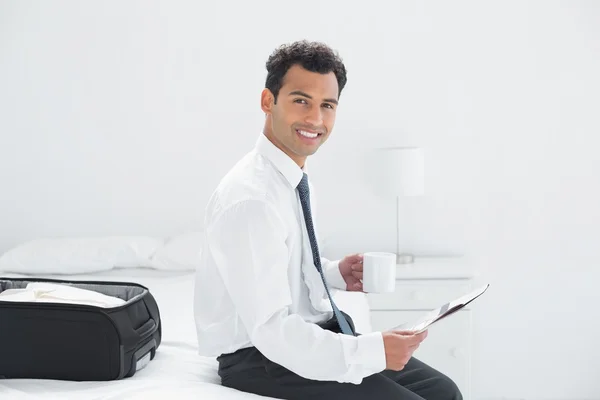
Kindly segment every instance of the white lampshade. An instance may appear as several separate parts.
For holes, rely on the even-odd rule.
[[[376,191],[387,195],[400,196],[419,196],[424,195],[424,158],[423,149],[416,147],[391,147],[375,149],[371,155],[368,167],[371,171],[369,175],[373,182]]]

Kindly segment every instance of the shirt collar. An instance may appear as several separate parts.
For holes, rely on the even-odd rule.
[[[290,184],[293,188],[297,187],[303,176],[303,174],[306,170],[306,164],[303,170],[285,153],[275,145],[261,132],[256,144],[256,149],[258,153],[269,159]]]

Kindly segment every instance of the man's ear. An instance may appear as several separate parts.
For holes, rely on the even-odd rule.
[[[266,114],[271,114],[274,103],[274,98],[273,93],[268,89],[266,88],[262,90],[261,97],[261,107],[262,111]]]

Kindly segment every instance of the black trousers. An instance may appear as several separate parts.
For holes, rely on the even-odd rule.
[[[269,360],[254,347],[251,347],[217,357],[222,385],[242,391],[279,399],[299,399],[381,400],[462,400],[462,395],[454,382],[445,375],[413,357],[401,371],[386,370],[364,378],[361,384],[341,383],[333,381],[317,381],[304,378]],[[335,332],[340,332],[336,322],[333,319],[320,326]],[[353,330],[354,328],[351,318],[347,317]]]

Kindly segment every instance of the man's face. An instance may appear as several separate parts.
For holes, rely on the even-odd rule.
[[[327,140],[334,126],[338,96],[338,83],[334,73],[322,74],[308,71],[298,65],[294,65],[287,71],[275,105],[272,93],[268,89],[263,90],[262,103],[263,111],[271,115],[271,127],[267,131],[267,136],[300,166],[304,165],[306,157],[315,153],[320,146]]]

